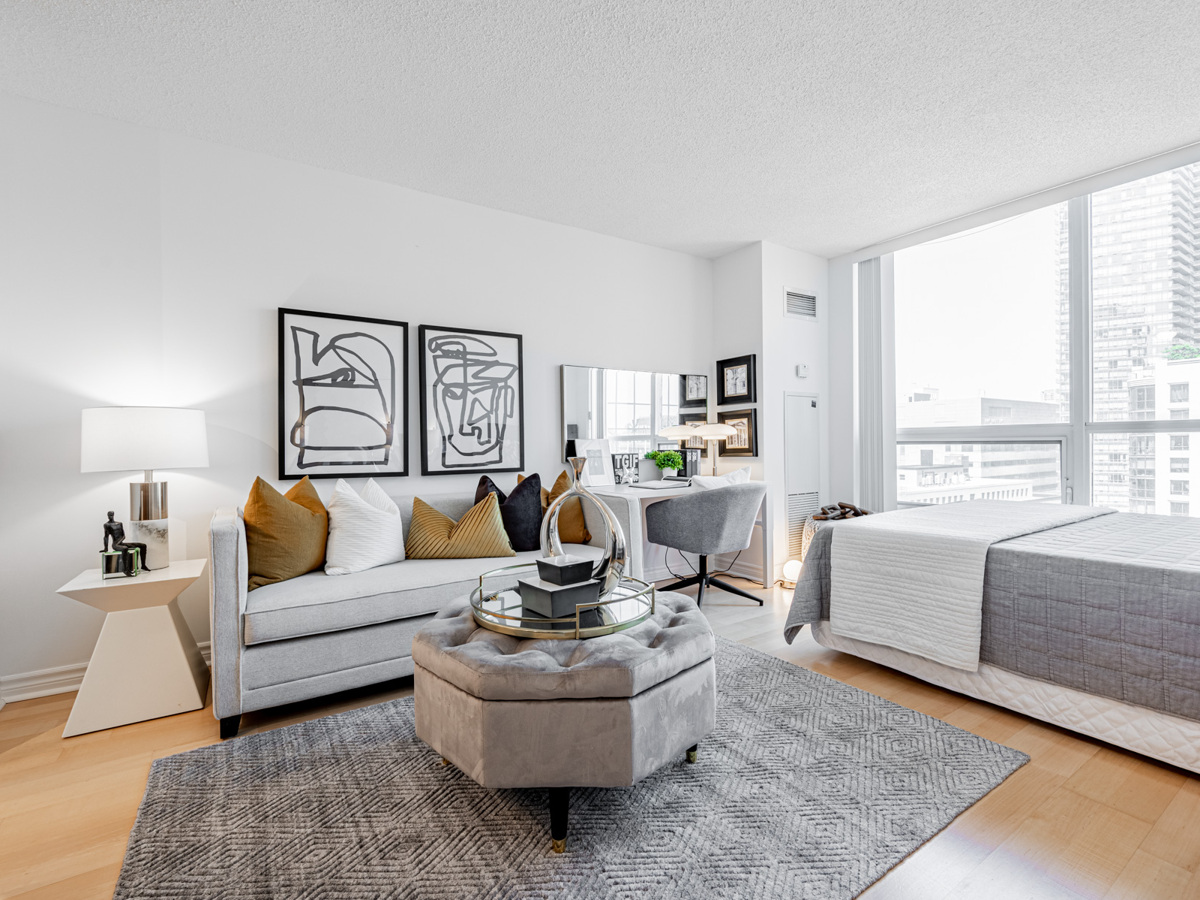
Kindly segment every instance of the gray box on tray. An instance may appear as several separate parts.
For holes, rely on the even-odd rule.
[[[572,584],[560,585],[540,578],[518,580],[518,590],[524,609],[549,618],[574,617],[578,604],[595,603],[599,598],[600,580],[592,579]]]
[[[556,585],[572,585],[585,582],[591,578],[595,562],[585,557],[566,555],[538,558],[537,563],[540,579],[550,582]]]

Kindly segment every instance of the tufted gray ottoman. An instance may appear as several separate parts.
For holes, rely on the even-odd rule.
[[[585,640],[523,640],[478,627],[467,603],[446,608],[415,635],[413,646],[416,732],[426,743],[478,783],[489,788],[550,787],[552,846],[557,853],[564,850],[570,787],[630,786],[686,752],[694,762],[697,743],[715,728],[714,638],[709,624],[692,599],[681,594],[658,593],[653,616],[629,630]]]

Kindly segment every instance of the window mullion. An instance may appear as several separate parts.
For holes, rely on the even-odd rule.
[[[1091,420],[1092,397],[1090,199],[1087,195],[1068,201],[1069,331],[1070,388],[1069,417],[1071,432],[1064,455],[1064,481],[1068,502],[1084,505],[1090,504],[1092,483],[1090,434],[1088,425]]]

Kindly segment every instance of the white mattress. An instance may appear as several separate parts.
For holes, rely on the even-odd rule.
[[[984,663],[974,672],[953,668],[895,649],[833,634],[826,619],[812,626],[814,639],[823,646],[860,657],[903,672],[933,684],[1075,731],[1200,774],[1200,722],[1178,717],[1029,678]]]

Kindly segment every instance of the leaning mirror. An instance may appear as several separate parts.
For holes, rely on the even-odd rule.
[[[662,429],[679,422],[681,376],[674,374],[562,365],[562,404],[563,442],[582,439],[607,439],[613,454],[636,454],[639,458],[665,440],[658,437]]]

